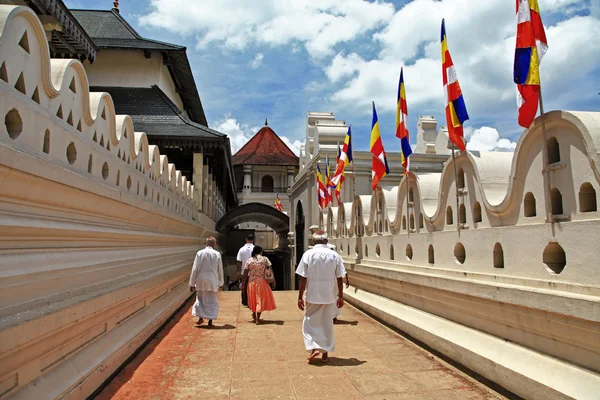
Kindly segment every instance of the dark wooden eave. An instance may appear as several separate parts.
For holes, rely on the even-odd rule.
[[[76,58],[82,61],[86,59],[93,63],[95,59],[98,48],[90,37],[66,6],[61,0],[22,0],[28,6],[37,14],[45,29],[50,32],[48,40],[52,58]],[[55,26],[59,29],[47,29],[48,26]],[[19,4],[21,1],[14,1],[14,4]]]

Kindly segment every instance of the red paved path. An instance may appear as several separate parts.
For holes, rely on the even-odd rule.
[[[239,304],[239,292],[221,292],[220,297],[220,315],[214,329],[196,328],[190,310],[192,303],[188,303],[148,345],[113,380],[97,398],[102,400],[111,399],[361,399],[497,399],[501,397],[414,344],[348,305],[343,309],[341,319],[344,323],[336,326],[336,352],[332,353],[329,364],[307,364],[301,332],[302,313],[296,308],[297,292],[275,292],[278,310],[265,314],[265,324],[258,326],[251,323],[249,310]]]

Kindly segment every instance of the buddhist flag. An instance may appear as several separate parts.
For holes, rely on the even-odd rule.
[[[401,141],[401,160],[404,170],[405,175],[409,170],[409,157],[412,153],[410,142],[409,132],[407,126],[408,122],[407,111],[407,105],[405,88],[403,76],[403,68],[401,68],[398,90],[396,114],[396,135]]]
[[[351,136],[351,127],[348,127],[348,129],[341,152],[338,157],[336,169],[334,174],[331,180],[331,185],[335,187],[339,185],[344,175],[345,167],[348,166],[353,159],[352,157]],[[338,150],[339,152],[339,145]]]
[[[341,192],[341,188],[342,184],[345,180],[345,174],[343,168],[342,170],[341,177],[339,181],[335,187],[335,198],[337,199],[338,205],[339,206],[341,206],[341,198],[340,200]],[[341,147],[340,146],[338,142],[338,153],[336,165],[337,163],[339,166],[339,161],[341,157],[342,153]]]
[[[372,126],[370,142],[370,150],[372,154],[372,188],[374,191],[382,178],[389,174],[389,169],[385,152],[380,134],[380,129],[374,102],[373,103],[373,111]]]
[[[321,173],[320,166],[319,161],[317,164],[317,176],[316,174],[317,182],[317,186],[318,204],[323,210],[326,206],[325,201],[326,203],[326,198],[325,187],[323,182],[323,178]]]
[[[333,202],[332,188],[331,184],[330,173],[330,169],[328,157],[328,155],[326,152],[326,185],[325,183],[326,189],[326,195],[327,193],[326,200],[326,206]]]
[[[448,49],[448,44],[445,29],[445,23],[442,19],[441,32],[442,72],[446,107],[446,118],[450,140],[462,151],[466,149],[463,130],[463,125],[465,121],[469,119],[466,107],[458,80],[457,74]]]
[[[274,205],[274,207],[278,209],[278,210],[283,212],[283,207],[278,194],[277,194]]]
[[[517,26],[516,42],[514,64],[514,81],[517,85],[518,124],[526,129],[531,126],[537,112],[540,92],[540,82],[539,65],[548,48],[547,42],[537,0],[516,0]]]

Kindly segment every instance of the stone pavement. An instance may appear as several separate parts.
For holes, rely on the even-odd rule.
[[[326,365],[317,360],[308,365],[301,332],[302,313],[296,308],[297,292],[275,292],[278,310],[262,315],[265,320],[261,326],[252,325],[250,311],[239,304],[240,292],[221,292],[220,297],[220,316],[214,328],[195,327],[196,318],[190,315],[191,301],[175,315],[165,328],[117,375],[99,395],[98,399],[357,399],[498,399],[502,397],[386,327],[346,304],[340,318],[342,323],[336,326],[336,351],[330,354],[330,362]]]

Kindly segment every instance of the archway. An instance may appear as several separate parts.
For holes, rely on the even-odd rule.
[[[236,260],[237,250],[241,247],[247,234],[254,231],[239,229],[239,226],[246,223],[255,222],[263,224],[272,229],[277,236],[278,244],[274,249],[265,249],[265,255],[272,261],[277,283],[277,289],[290,289],[290,272],[289,268],[290,262],[290,255],[289,242],[287,236],[289,230],[289,217],[274,207],[260,203],[249,203],[237,207],[231,210],[222,217],[217,223],[215,228],[217,232],[227,238],[225,248],[224,264],[231,265],[236,265]],[[259,238],[257,234],[257,242]]]

